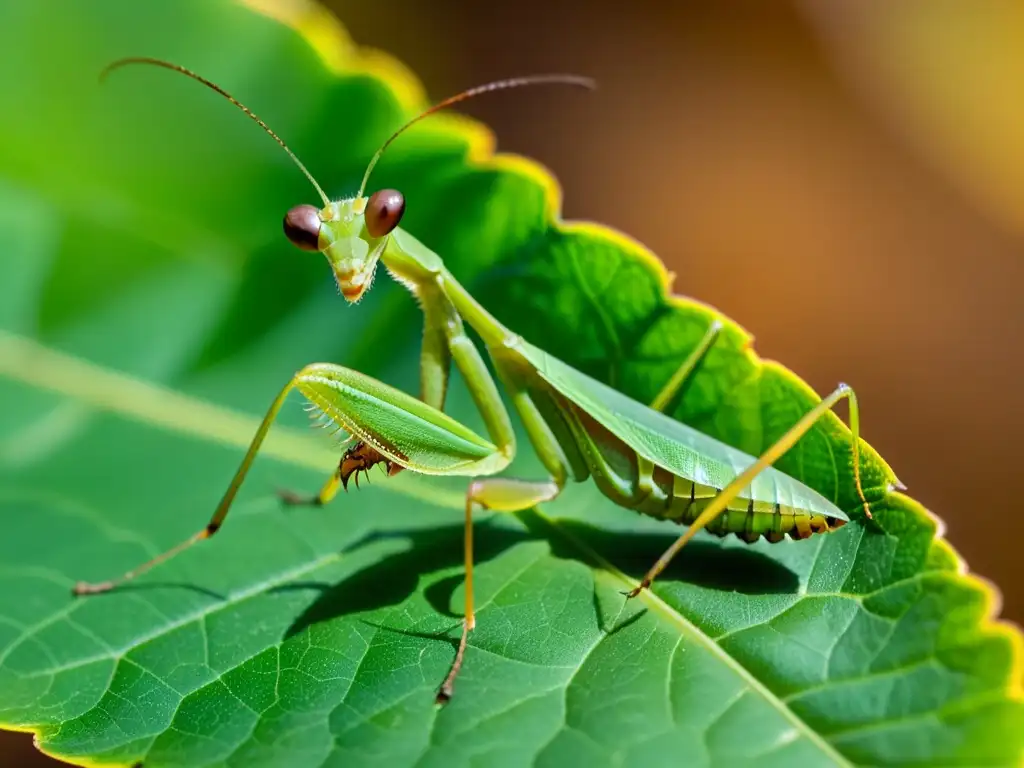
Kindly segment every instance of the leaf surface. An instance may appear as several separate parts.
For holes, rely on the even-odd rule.
[[[124,69],[99,89],[95,74],[117,56],[148,55],[179,61],[225,86],[276,128],[333,195],[351,194],[380,140],[425,103],[420,87],[394,60],[353,46],[330,18],[298,3],[285,23],[238,4],[208,0],[160,4],[110,0],[104,3],[8,3],[0,8],[0,66],[19,75],[5,83],[0,181],[0,724],[34,731],[44,751],[76,763],[163,766],[414,764],[560,765],[568,763],[669,765],[1018,764],[1024,745],[1019,633],[992,621],[995,593],[970,576],[921,506],[891,489],[892,471],[866,447],[865,481],[879,526],[865,526],[852,490],[849,432],[828,418],[779,464],[848,511],[854,522],[827,536],[775,545],[696,540],[647,595],[625,604],[621,596],[676,536],[676,529],[616,509],[589,486],[572,487],[556,502],[517,516],[492,516],[478,523],[477,622],[455,700],[437,711],[432,696],[452,659],[461,610],[461,485],[407,476],[377,480],[321,510],[282,510],[272,494],[280,486],[313,490],[332,468],[338,449],[307,430],[297,401],[288,408],[221,534],[119,592],[75,601],[69,592],[76,579],[107,579],[205,525],[264,409],[293,372],[314,359],[340,362],[414,392],[420,323],[409,296],[383,279],[357,308],[344,306],[321,259],[291,249],[279,232],[283,211],[314,196],[287,158],[238,112],[193,83],[159,70]],[[595,225],[557,222],[557,189],[543,170],[521,159],[490,156],[491,138],[480,126],[449,114],[417,125],[382,161],[373,183],[403,189],[409,205],[403,225],[438,253],[492,310],[535,344],[643,402],[651,399],[716,317],[708,307],[669,295],[662,265],[636,243]],[[817,396],[793,374],[752,354],[744,330],[727,321],[724,336],[683,394],[672,415],[750,453],[759,453],[810,407]],[[479,427],[462,386],[454,381],[449,413]],[[516,471],[537,477],[540,464],[525,450]]]

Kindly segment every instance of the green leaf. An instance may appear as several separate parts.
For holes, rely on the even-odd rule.
[[[876,454],[865,447],[865,480],[878,526],[865,525],[851,488],[849,432],[833,417],[809,435],[779,464],[847,509],[855,521],[832,534],[774,545],[700,539],[687,548],[650,593],[626,604],[621,596],[676,536],[676,529],[616,509],[589,485],[573,486],[557,502],[520,515],[487,517],[477,525],[479,614],[454,701],[437,711],[432,698],[453,657],[462,600],[460,485],[409,476],[378,480],[320,510],[282,510],[274,488],[315,489],[336,461],[336,448],[305,430],[298,402],[286,409],[222,533],[119,592],[75,600],[72,583],[116,574],[200,528],[223,491],[264,409],[295,369],[312,360],[336,360],[414,392],[420,324],[412,299],[383,279],[356,309],[341,302],[321,259],[292,250],[279,233],[284,210],[314,197],[301,176],[269,139],[223,101],[183,78],[144,68],[119,71],[101,90],[95,74],[119,55],[153,55],[184,63],[238,95],[285,137],[332,195],[351,194],[380,139],[426,102],[418,86],[393,59],[355,48],[322,11],[297,4],[288,25],[234,3],[206,0],[162,4],[11,2],[0,7],[0,60],[6,79],[0,162],[0,593],[0,724],[36,733],[41,749],[77,764],[248,765],[624,763],[650,765],[1019,764],[1024,748],[1020,634],[993,619],[996,594],[965,570],[924,509],[890,487],[895,477]],[[713,310],[667,294],[665,270],[639,245],[597,226],[555,223],[557,192],[545,172],[522,159],[489,156],[490,138],[478,124],[439,115],[415,127],[383,160],[373,182],[404,190],[407,228],[437,252],[492,310],[536,344],[644,402],[650,399],[705,331]],[[817,397],[789,371],[753,356],[744,330],[731,323],[682,397],[674,415],[751,453],[761,451],[810,407]],[[478,427],[464,389],[455,381],[449,412]],[[515,469],[536,477],[540,464],[525,450]]]

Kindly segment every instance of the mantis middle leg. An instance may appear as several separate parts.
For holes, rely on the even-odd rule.
[[[468,485],[465,501],[464,535],[465,599],[463,629],[454,661],[436,696],[437,703],[446,703],[453,696],[454,682],[461,668],[469,634],[475,626],[473,579],[474,562],[473,547],[473,507],[502,512],[515,512],[555,498],[564,486],[568,476],[566,461],[556,440],[526,390],[519,386],[515,374],[500,364],[501,357],[491,354],[531,442],[550,476],[547,480],[534,481],[503,477],[476,477]],[[476,346],[467,335],[461,317],[441,290],[434,293],[422,292],[421,297],[428,316],[442,317],[447,349],[451,359],[463,377],[498,451],[511,462],[516,450],[515,433],[496,384]]]

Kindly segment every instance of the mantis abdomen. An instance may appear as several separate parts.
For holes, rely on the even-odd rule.
[[[592,478],[602,493],[617,504],[654,518],[691,526],[722,490],[722,486],[706,484],[673,472],[642,456],[577,405],[543,387],[531,393],[574,471],[574,479],[579,482]],[[756,499],[745,493],[729,501],[724,511],[703,528],[710,533],[722,537],[732,534],[751,543],[762,537],[775,544],[787,535],[796,540],[841,527],[845,520],[785,502],[782,493],[774,499]]]
[[[708,532],[722,537],[732,533],[751,543],[762,537],[775,544],[787,535],[794,539],[804,539],[814,534],[830,531],[844,525],[845,521],[779,503],[756,501],[752,499],[736,498],[728,503],[726,510],[704,528]],[[655,467],[650,480],[657,492],[649,495],[634,509],[643,514],[691,526],[721,489],[699,484],[671,474],[659,467]]]
[[[737,499],[730,501],[724,512],[709,523],[704,529],[718,537],[733,534],[747,542],[754,543],[762,536],[774,545],[788,535],[792,539],[804,539],[845,525],[846,521],[802,509],[748,499]],[[672,494],[662,505],[659,510],[647,504],[637,511],[647,515],[691,525],[722,489],[696,483],[681,477],[670,476]],[[658,471],[654,472],[654,483],[658,484]]]

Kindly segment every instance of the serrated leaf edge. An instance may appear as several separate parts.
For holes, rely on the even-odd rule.
[[[761,358],[754,350],[754,337],[750,332],[706,303],[672,292],[674,276],[654,253],[636,239],[614,228],[599,223],[579,220],[567,221],[562,218],[562,190],[554,176],[544,165],[530,158],[509,153],[495,153],[495,137],[488,127],[473,119],[452,113],[442,113],[432,119],[448,124],[450,130],[462,134],[468,143],[468,163],[481,167],[520,175],[532,180],[543,189],[549,225],[564,234],[578,233],[591,235],[616,245],[650,269],[657,276],[666,304],[676,307],[698,308],[740,330],[748,340],[744,353],[757,371],[773,370],[786,379],[788,383],[817,401],[821,398],[810,385],[777,361]],[[392,56],[376,49],[357,46],[337,18],[314,0],[289,0],[279,3],[268,0],[235,0],[261,14],[271,9],[270,15],[300,33],[319,54],[327,67],[336,73],[350,73],[353,69],[377,76],[390,86],[399,102],[411,110],[422,110],[425,105],[425,91],[413,73]],[[1007,682],[1007,697],[1024,702],[1024,636],[1017,624],[998,618],[1003,598],[997,586],[988,579],[970,572],[966,562],[943,536],[945,524],[937,515],[909,496],[897,490],[902,485],[888,463],[866,441],[860,440],[862,463],[876,462],[890,482],[885,495],[896,497],[915,513],[933,522],[935,531],[931,546],[942,549],[956,561],[958,576],[984,595],[987,619],[979,625],[980,633],[1006,637],[1014,650]],[[833,413],[829,417],[852,439],[849,428]]]
[[[564,234],[576,232],[593,235],[617,246],[644,264],[657,276],[665,300],[670,306],[698,308],[739,328],[750,339],[745,352],[759,372],[772,367],[792,384],[817,400],[821,399],[808,384],[779,363],[759,357],[753,350],[753,335],[705,303],[672,292],[673,277],[658,257],[634,238],[605,225],[584,221],[566,221],[561,218],[562,190],[549,170],[537,161],[514,154],[496,153],[493,133],[481,123],[461,115],[443,114],[434,118],[465,137],[469,148],[467,161],[478,166],[521,175],[533,180],[544,190],[548,223]],[[377,77],[389,85],[400,104],[409,109],[418,109],[424,106],[424,90],[411,71],[390,55],[369,47],[356,46],[338,20],[330,12],[312,0],[234,0],[249,9],[272,18],[296,30],[320,56],[326,68],[337,74],[360,71]],[[900,496],[915,512],[936,522],[936,533],[931,546],[946,549],[955,559],[959,576],[984,595],[987,619],[978,626],[981,633],[1004,636],[1011,642],[1013,656],[1006,696],[1024,702],[1024,637],[1016,624],[997,618],[1002,596],[994,583],[969,571],[967,565],[948,541],[941,538],[943,523],[937,516],[914,499],[893,489],[900,483],[886,461],[867,443],[861,440],[862,460],[876,462],[890,479],[889,495]],[[36,747],[46,754],[70,764],[89,767],[124,765],[69,758],[47,752],[39,743],[39,730],[3,724],[3,729],[34,733]],[[298,454],[293,449],[275,448],[268,454],[283,460],[308,466],[309,442]],[[1,333],[0,344],[33,344],[37,353],[61,354],[11,334]],[[657,598],[665,610],[688,624],[687,620]],[[718,646],[695,626],[694,633],[706,639],[710,646]],[[124,377],[135,386],[160,387]],[[252,425],[254,432],[256,421],[242,415],[244,422]],[[11,376],[10,366],[2,366],[0,372]],[[165,389],[164,394],[183,398],[181,394]],[[115,401],[109,410],[122,413]],[[232,419],[241,415],[223,408]],[[850,430],[835,416],[847,435]],[[243,422],[235,423],[232,431],[237,430]],[[0,353],[0,362],[6,362],[6,356]],[[808,733],[815,733],[801,722]],[[93,370],[107,372],[94,365]],[[770,698],[778,698],[765,689]],[[780,702],[781,709],[790,710]]]

